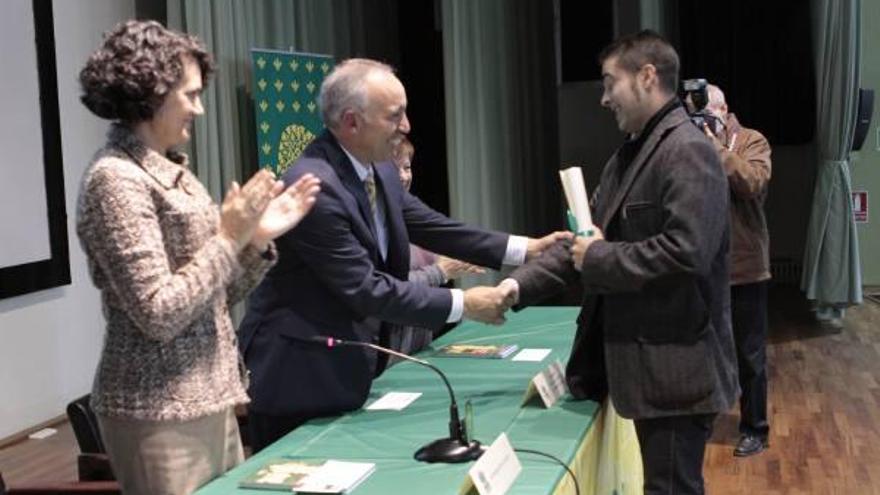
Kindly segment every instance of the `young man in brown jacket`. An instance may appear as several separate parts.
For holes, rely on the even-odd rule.
[[[771,148],[766,138],[758,131],[741,126],[734,114],[729,112],[723,92],[716,86],[710,84],[707,88],[708,94],[707,110],[720,119],[717,128],[706,132],[718,152],[730,186],[731,251],[731,310],[733,331],[736,344],[740,386],[742,391],[740,402],[740,427],[741,437],[734,451],[734,456],[748,456],[759,453],[768,447],[766,350],[767,326],[767,285],[770,278],[769,263],[769,237],[763,208],[771,173]]]
[[[705,449],[716,415],[732,408],[738,394],[734,342],[730,326],[728,180],[713,145],[691,122],[676,95],[680,61],[673,47],[656,33],[645,31],[617,39],[600,54],[604,88],[601,104],[613,112],[618,126],[628,137],[606,164],[593,200],[593,233],[559,242],[500,282],[512,288],[518,298],[515,309],[531,305],[571,284],[582,284],[585,296],[577,323],[578,328],[565,374],[574,398],[602,401],[608,396],[620,416],[633,419],[643,463],[645,495],[701,495],[705,493],[702,471]]]

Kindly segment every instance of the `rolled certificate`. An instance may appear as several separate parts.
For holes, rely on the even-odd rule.
[[[574,221],[577,225],[572,226],[572,230],[579,235],[592,235],[593,225],[589,203],[582,172],[581,167],[571,167],[559,171],[560,177],[564,191],[566,197],[570,215],[574,217]]]

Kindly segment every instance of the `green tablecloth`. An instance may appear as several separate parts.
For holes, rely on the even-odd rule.
[[[457,493],[471,464],[426,464],[413,460],[413,453],[422,445],[448,434],[448,394],[439,377],[431,371],[414,363],[404,362],[391,367],[374,384],[367,404],[391,391],[418,392],[424,394],[402,411],[369,411],[362,409],[337,417],[311,421],[198,491],[199,494],[266,494],[263,490],[237,489],[238,480],[254,472],[269,459],[288,456],[299,458],[327,458],[376,462],[376,471],[353,492],[359,495],[401,493]],[[532,308],[516,314],[509,313],[509,321],[501,328],[466,322],[434,343],[434,349],[450,343],[518,344],[520,348],[552,348],[552,353],[540,363],[490,359],[432,357],[431,349],[420,354],[446,373],[454,389],[463,415],[465,402],[470,400],[474,413],[473,437],[488,445],[503,431],[507,434],[514,448],[539,450],[555,456],[568,463],[590,463],[580,476],[596,475],[596,455],[585,461],[579,451],[589,430],[599,416],[599,405],[592,401],[571,401],[568,397],[549,410],[534,403],[521,407],[522,398],[530,379],[554,360],[567,360],[575,329],[576,308]],[[561,466],[548,459],[524,453],[519,455],[523,470],[509,493],[531,495],[554,492],[565,473]],[[595,479],[580,479],[581,493],[594,493]]]

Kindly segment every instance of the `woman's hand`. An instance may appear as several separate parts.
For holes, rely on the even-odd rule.
[[[265,168],[257,172],[243,187],[233,182],[221,206],[220,233],[230,239],[236,246],[240,250],[251,241],[260,219],[272,200],[277,195],[280,188],[276,183],[274,174]]]
[[[454,280],[466,274],[478,274],[485,273],[485,270],[481,267],[459,260],[446,257],[441,255],[437,257],[436,265],[441,271],[447,280]]]
[[[317,194],[320,190],[320,180],[311,174],[306,174],[295,183],[282,192],[283,183],[278,182],[276,196],[269,203],[260,219],[251,241],[252,245],[261,252],[265,250],[269,242],[293,228],[302,220],[311,209],[315,202]]]

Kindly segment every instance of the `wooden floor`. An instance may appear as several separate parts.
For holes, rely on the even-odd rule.
[[[69,423],[65,421],[58,425],[52,426],[59,431],[54,435],[41,440],[28,439],[0,450],[0,471],[7,485],[13,487],[17,485],[51,481],[72,481],[77,479],[76,457],[79,452],[74,435]]]
[[[843,330],[838,330],[817,325],[800,293],[792,289],[776,288],[770,294],[770,333],[768,347],[768,361],[770,448],[761,454],[747,458],[734,458],[731,453],[738,438],[738,409],[718,418],[707,453],[704,472],[709,493],[725,495],[838,494],[880,494],[880,351],[880,305],[870,302],[847,312]]]
[[[769,394],[771,433],[769,450],[749,458],[733,458],[732,450],[737,438],[738,413],[734,411],[720,416],[715,426],[715,433],[707,451],[705,470],[708,493],[715,495],[880,494],[880,325],[880,305],[868,302],[847,312],[844,330],[834,330],[816,324],[802,295],[797,290],[781,287],[770,291]],[[35,481],[72,480],[76,475],[75,464],[76,444],[68,424],[61,424],[57,435],[44,440],[29,440],[0,450],[0,471],[10,485]]]

